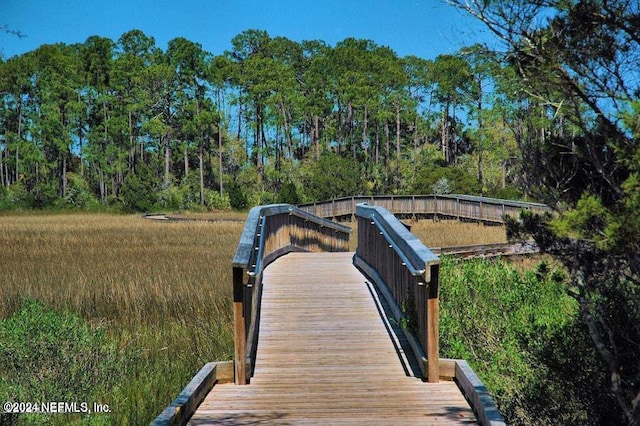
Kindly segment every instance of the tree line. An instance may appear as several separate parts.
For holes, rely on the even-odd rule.
[[[523,195],[518,149],[527,139],[542,137],[553,124],[550,109],[522,91],[514,69],[481,46],[472,46],[452,55],[441,55],[432,60],[411,56],[399,57],[393,50],[369,40],[348,38],[332,46],[318,40],[297,42],[258,30],[248,30],[231,39],[232,50],[214,56],[199,44],[183,38],[172,39],[163,51],[152,37],[134,29],[115,40],[96,35],[82,43],[44,45],[35,50],[0,62],[0,185],[5,207],[96,204],[119,205],[129,209],[238,206],[276,201],[300,202],[354,194],[456,192],[515,197]],[[567,122],[564,131],[572,132]]]

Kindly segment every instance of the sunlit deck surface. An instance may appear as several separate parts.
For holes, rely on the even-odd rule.
[[[190,424],[296,424],[300,423],[337,424],[476,424],[476,419],[471,408],[454,382],[427,383],[414,375],[415,369],[403,350],[404,343],[393,330],[395,325],[387,321],[381,313],[383,307],[372,285],[352,264],[353,253],[290,253],[269,266],[264,272],[259,339],[255,372],[249,385],[219,384],[213,388],[191,419]]]

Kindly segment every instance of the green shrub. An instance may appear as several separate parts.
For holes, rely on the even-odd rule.
[[[282,184],[281,188],[277,195],[278,195],[277,199],[279,203],[283,203],[295,205],[300,204],[302,201],[300,196],[294,183],[292,182],[287,182]]]
[[[67,173],[67,189],[63,200],[66,205],[78,208],[85,208],[92,204],[97,202],[94,195],[91,191],[87,182],[83,177],[75,173]]]
[[[137,167],[136,172],[127,174],[121,189],[124,208],[131,212],[144,212],[151,211],[157,200],[156,190],[155,186],[156,178],[153,174],[150,168],[142,164]]]
[[[481,195],[482,189],[475,176],[474,176],[464,169],[458,166],[443,166],[439,161],[432,164],[426,164],[417,174],[413,190],[416,193],[430,193],[434,191],[446,192],[462,194],[477,195]]]
[[[10,185],[7,189],[7,199],[11,205],[15,208],[27,208],[31,207],[31,197],[28,190],[22,182],[17,182]]]
[[[230,200],[229,196],[226,192],[221,196],[218,191],[209,189],[205,189],[205,203],[208,209],[213,210],[227,210],[231,208]]]
[[[243,210],[247,208],[249,204],[247,197],[242,190],[240,186],[236,182],[231,182],[227,187],[230,203],[231,208],[238,210]]]
[[[176,210],[180,210],[184,204],[184,200],[183,193],[180,188],[172,184],[167,187],[162,189],[158,194],[157,202],[157,206],[161,209]]]
[[[127,352],[116,350],[101,327],[89,327],[78,315],[68,312],[57,312],[34,300],[25,300],[17,312],[0,322],[0,369],[3,378],[0,382],[0,401],[43,402],[52,401],[98,403],[116,407],[116,400],[103,400],[116,389],[118,381],[122,381],[120,365],[128,365]],[[97,423],[103,422],[106,415],[68,414],[6,414],[0,423],[33,424],[66,423],[83,416]]]
[[[181,209],[189,209],[201,206],[200,191],[199,170],[196,170],[182,178],[180,185],[180,190],[182,194],[182,202]]]
[[[356,160],[351,157],[343,157],[338,154],[329,152],[323,153],[319,160],[310,164],[306,173],[303,177],[303,185],[305,193],[310,200],[326,200],[334,198],[356,195],[363,193],[366,187],[366,182],[362,179],[363,173],[362,165]]]
[[[440,344],[442,357],[467,359],[496,399],[499,408],[509,424],[530,425],[581,424],[616,424],[621,422],[616,403],[587,333],[581,324],[576,302],[566,294],[563,272],[544,263],[523,273],[505,261],[474,260],[458,261],[444,257],[441,267],[440,286]]]

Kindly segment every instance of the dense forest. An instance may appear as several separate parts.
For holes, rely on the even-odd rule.
[[[0,184],[3,207],[85,206],[103,203],[140,211],[153,208],[236,207],[278,201],[300,202],[354,194],[457,192],[509,197],[521,196],[518,146],[549,133],[576,132],[566,121],[558,120],[558,113],[522,91],[514,69],[480,46],[472,46],[454,55],[440,55],[434,61],[411,56],[400,58],[393,50],[370,41],[348,38],[332,46],[318,40],[298,42],[250,29],[230,40],[234,49],[215,56],[197,43],[179,37],[169,42],[166,51],[157,47],[153,37],[132,29],[116,41],[95,35],[76,45],[50,44],[0,63]]]

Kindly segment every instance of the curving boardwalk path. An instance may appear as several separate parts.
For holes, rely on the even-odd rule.
[[[352,265],[352,253],[290,253],[272,264],[264,271],[262,307],[255,373],[249,385],[239,386],[232,384],[216,385],[197,410],[189,424],[228,424],[232,425],[279,424],[437,424],[443,425],[476,423],[476,419],[469,405],[454,382],[426,383],[412,375],[411,362],[404,357],[403,344],[393,331],[393,325],[388,323],[380,313],[382,306],[368,280]]]

